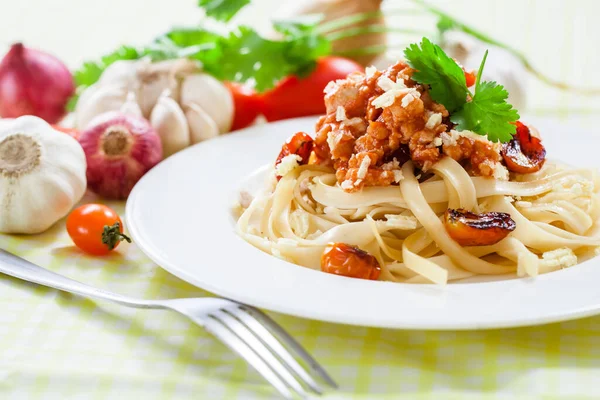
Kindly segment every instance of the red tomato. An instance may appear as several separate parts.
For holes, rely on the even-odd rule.
[[[469,87],[473,86],[476,82],[477,77],[475,73],[476,72],[468,72],[464,70],[464,67],[463,69],[465,76],[466,82],[466,86]]]
[[[306,164],[308,163],[313,146],[313,139],[307,134],[303,132],[298,132],[287,140],[277,158],[275,165],[276,166],[280,163],[283,158],[289,155],[294,154],[300,156],[301,158],[300,164]]]
[[[234,118],[231,130],[233,131],[244,128],[252,124],[261,112],[261,107],[260,100],[254,89],[247,86],[231,82],[224,83],[232,95],[234,103]]]
[[[72,128],[67,128],[56,124],[51,124],[52,128],[59,131],[67,134],[77,140],[79,139],[80,132],[76,129]]]
[[[117,213],[109,207],[98,204],[88,204],[79,207],[70,213],[65,224],[69,235],[77,247],[90,254],[97,255],[102,255],[106,254],[118,246],[122,240],[131,241],[127,236],[123,234],[123,225],[121,220]]]
[[[273,121],[290,118],[322,114],[326,111],[323,99],[323,91],[330,81],[346,78],[349,73],[365,70],[361,65],[349,59],[332,56],[319,58],[315,69],[308,77],[301,79],[295,76],[285,78],[273,89],[261,95],[263,113],[268,121]]]

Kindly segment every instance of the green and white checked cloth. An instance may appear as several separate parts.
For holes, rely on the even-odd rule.
[[[115,399],[276,399],[276,394],[256,373],[222,344],[184,318],[166,311],[135,310],[103,302],[98,303],[5,277],[0,278],[0,399],[92,399],[96,400]],[[487,331],[453,332],[401,331],[345,326],[274,315],[275,319],[303,344],[340,383],[341,389],[328,395],[325,399],[467,399],[600,399],[600,317],[536,327]],[[95,258],[82,254],[73,247],[62,222],[45,233],[35,236],[0,236],[0,246],[42,266],[81,281],[127,295],[149,298],[206,296],[205,292],[177,279],[155,265],[134,245],[124,244],[107,258]],[[123,203],[111,203],[116,210],[123,212]]]

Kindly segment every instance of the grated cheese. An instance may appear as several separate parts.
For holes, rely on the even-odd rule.
[[[555,250],[546,252],[542,254],[542,258],[541,263],[543,267],[550,268],[565,268],[570,267],[576,265],[578,261],[577,257],[571,249],[567,248],[560,248]]]
[[[327,94],[328,94],[334,90],[337,86],[338,85],[338,81],[330,81],[326,86],[324,89],[324,93]]]
[[[382,169],[385,170],[391,171],[392,170],[400,169],[400,165],[399,161],[395,158],[393,158],[393,160],[389,162],[382,165]]]
[[[440,113],[433,113],[428,119],[428,120],[425,126],[428,129],[432,129],[439,125],[442,121],[442,114]]]
[[[328,133],[327,140],[328,145],[331,151],[336,148],[342,138],[343,134],[344,133],[334,130],[333,130]]]
[[[494,166],[493,165],[494,174],[493,172],[493,177],[498,180],[508,181],[509,179],[509,173],[506,167],[501,164],[500,162],[496,162]]]
[[[404,179],[404,178],[403,174],[401,170],[395,170],[393,171],[394,177],[394,181],[395,183],[399,183],[400,181]]]
[[[418,220],[413,216],[406,216],[400,215],[388,214],[384,215],[387,220],[386,225],[395,229],[409,230],[413,230],[417,228]]]
[[[450,132],[456,132],[456,134],[460,137],[464,137],[470,139],[474,141],[479,141],[489,143],[487,144],[492,143],[488,140],[487,135],[480,135],[471,131],[467,130],[463,131],[457,131],[453,130]]]
[[[370,66],[365,69],[366,76],[369,79],[373,77],[377,71],[377,68],[373,66]]]
[[[364,123],[364,121],[362,118],[358,117],[354,117],[354,118],[344,120],[341,124],[340,127],[343,128],[347,126],[353,126]]]
[[[370,158],[367,154],[362,160],[358,170],[357,177],[361,179],[365,178],[372,160]]]
[[[421,97],[420,96],[416,96],[416,93],[408,93],[402,98],[401,105],[404,109],[405,108],[415,100],[416,100],[417,97]]]
[[[303,161],[301,157],[295,154],[291,154],[284,157],[278,165],[276,166],[275,171],[277,175],[282,177],[286,175],[295,169],[299,166],[299,161]]]
[[[341,188],[345,190],[352,189],[353,187],[352,181],[350,180],[346,180],[342,182],[340,186],[341,186]]]
[[[338,106],[336,112],[336,121],[340,122],[344,121],[348,119],[346,115],[346,111],[344,107],[342,106]]]
[[[441,136],[442,137],[442,141],[444,146],[453,146],[457,145],[457,141],[459,137],[458,132],[454,130],[449,131],[451,132],[443,132]]]
[[[443,143],[443,141],[441,137],[436,137],[432,142],[433,147],[438,147],[442,145]]]

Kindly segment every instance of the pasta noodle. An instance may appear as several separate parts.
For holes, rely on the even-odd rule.
[[[462,166],[451,158],[445,157],[431,167],[432,177],[420,183],[415,175],[415,168],[411,160],[402,166],[403,178],[398,185],[365,187],[360,192],[348,193],[337,184],[334,170],[318,165],[301,165],[289,172],[276,183],[273,190],[257,195],[239,217],[236,228],[241,237],[263,251],[293,263],[313,269],[321,269],[321,255],[329,243],[339,242],[359,247],[376,257],[381,267],[380,279],[397,282],[445,284],[480,275],[502,275],[533,276],[571,266],[581,257],[600,246],[600,237],[597,233],[600,210],[598,176],[594,170],[568,168],[549,162],[537,173],[525,175],[514,174],[509,181],[470,176]],[[504,239],[491,246],[461,246],[447,233],[442,218],[446,208],[462,208],[479,212],[494,211],[508,213],[516,224],[516,229]]]

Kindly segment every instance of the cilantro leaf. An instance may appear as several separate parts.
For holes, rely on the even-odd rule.
[[[417,71],[413,74],[413,79],[422,84],[427,84],[431,86],[430,93],[433,100],[444,105],[449,112],[451,113],[459,109],[465,103],[468,92],[464,73],[461,67],[438,46],[434,44],[427,38],[423,38],[420,45],[412,44],[405,50],[405,56],[410,66]]]
[[[508,93],[501,84],[500,86],[495,82],[481,82],[482,73],[488,56],[488,51],[486,51],[478,71],[475,89],[475,94],[470,102],[468,102],[459,110],[451,116],[451,121],[457,124],[456,130],[469,130],[482,135],[487,135],[489,140],[496,142],[507,142],[511,140],[516,131],[516,125],[514,124],[520,117],[517,111],[506,101],[508,98]]]
[[[294,65],[289,62],[285,53],[287,46],[285,42],[268,40],[262,37],[249,27],[241,26],[220,41],[221,57],[213,62],[205,62],[205,70],[221,80],[243,82],[255,87],[257,91],[263,91],[272,87],[281,79],[293,72]]]
[[[321,15],[307,15],[290,20],[274,22],[274,29],[282,34],[283,40],[286,44],[285,55],[289,63],[297,65],[294,69],[294,74],[302,77],[308,75],[314,68],[316,59],[323,56],[330,54],[332,50],[330,41],[323,36],[317,33],[316,28],[323,18]]]
[[[456,130],[470,130],[483,135],[487,134],[489,140],[495,142],[507,142],[511,140],[516,131],[516,127],[514,124],[520,117],[517,111],[506,101],[508,97],[508,93],[501,84],[500,86],[495,82],[484,82],[478,85],[476,93],[471,101],[465,104],[462,109],[454,113],[451,117],[451,121],[457,124]]]
[[[222,51],[220,43],[222,36],[215,32],[199,27],[195,28],[176,28],[164,35],[172,44],[178,48],[177,53],[177,57],[187,57],[201,62],[204,64],[209,64],[217,62],[222,56]]]
[[[214,18],[220,21],[227,22],[233,18],[241,9],[250,3],[250,0],[198,0],[198,6],[205,10],[207,16]]]

